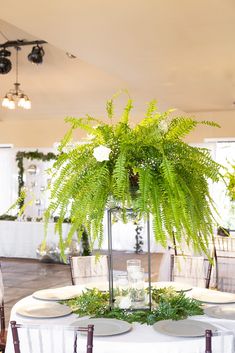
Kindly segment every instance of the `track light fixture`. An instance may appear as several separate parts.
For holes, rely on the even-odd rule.
[[[22,40],[17,40],[9,41],[8,41],[0,45],[0,74],[6,74],[11,71],[12,66],[11,62],[8,58],[11,54],[11,52],[5,48],[14,48],[16,51],[16,80],[14,84],[14,87],[7,92],[2,100],[2,106],[9,109],[15,109],[17,106],[24,109],[31,109],[31,102],[29,98],[20,88],[20,84],[18,80],[18,53],[22,46],[26,46],[33,45],[32,50],[28,56],[29,61],[40,65],[43,61],[43,57],[45,54],[42,44],[46,44],[47,42],[43,40],[32,41]]]
[[[12,67],[11,61],[6,57],[9,57],[11,54],[12,53],[4,48],[0,50],[0,74],[5,74],[9,73]]]
[[[20,48],[24,46],[29,46],[33,45],[33,47],[31,51],[28,56],[28,60],[33,63],[37,64],[41,64],[43,61],[43,57],[45,54],[43,47],[40,45],[44,44],[48,43],[47,42],[43,40],[30,41],[24,40],[11,40],[13,41],[8,41],[4,43],[0,44],[0,74],[6,74],[11,70],[12,64],[11,66],[11,62],[8,58],[11,54],[12,53],[5,48]]]
[[[31,52],[28,56],[28,60],[33,63],[37,64],[41,64],[43,61],[43,57],[45,54],[43,47],[38,45],[38,43],[35,47],[34,45]]]

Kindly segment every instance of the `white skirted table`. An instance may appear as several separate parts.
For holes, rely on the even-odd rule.
[[[0,257],[32,258],[37,258],[36,250],[43,240],[45,235],[44,226],[43,222],[32,222],[4,221],[0,221]],[[47,242],[53,244],[58,244],[58,235],[55,234],[54,229],[54,223],[49,223],[48,227],[47,236]],[[68,232],[69,228],[69,224],[63,224],[63,231],[64,237]]]
[[[150,326],[134,323],[131,331],[121,335],[106,337],[94,337],[94,353],[119,353],[123,352],[134,353],[142,353],[146,352],[151,353],[205,353],[205,346],[204,337],[196,338],[184,338],[173,337],[158,333]],[[40,301],[31,296],[23,299],[14,306],[11,313],[11,320],[14,320],[18,323],[24,323],[48,325],[58,325],[69,326],[74,324],[79,325],[79,319],[76,315],[72,314],[61,318],[43,319],[26,318],[16,313],[16,308],[26,304],[29,307]],[[214,337],[213,353],[234,353],[234,341],[232,335],[226,335],[222,337]],[[226,320],[211,318],[205,315],[189,318],[193,320],[202,320],[218,327],[218,330],[231,330],[235,333],[235,321],[231,320]],[[11,332],[9,329],[6,351],[6,353],[14,353],[14,350],[11,336]],[[28,350],[25,342],[21,339],[22,352],[26,353]],[[62,347],[56,348],[56,353],[62,353]],[[51,353],[51,347],[49,346],[45,353]],[[70,345],[66,343],[66,347]],[[60,339],[58,333],[58,340]],[[221,349],[222,345],[224,350]],[[42,339],[46,340],[46,337]]]
[[[37,258],[36,250],[43,240],[45,235],[44,224],[41,222],[8,221],[0,221],[0,257],[36,258]],[[113,250],[134,251],[135,241],[135,226],[130,222],[125,224],[118,222],[113,225]],[[47,243],[55,246],[58,244],[59,240],[58,234],[55,234],[54,228],[55,224],[49,222],[47,232]],[[162,247],[156,244],[153,235],[151,235],[151,252],[161,252],[165,251]],[[102,247],[102,249],[108,249],[106,217],[104,219],[104,237]],[[65,223],[62,227],[63,237],[65,238],[69,231],[70,225]],[[144,227],[143,232],[143,250],[147,251],[146,230]]]

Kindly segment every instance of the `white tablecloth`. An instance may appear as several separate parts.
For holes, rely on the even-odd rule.
[[[121,335],[109,337],[94,337],[94,353],[142,353],[146,352],[151,353],[205,353],[205,343],[204,338],[179,338],[167,336],[156,332],[153,327],[136,323],[134,324],[131,332]],[[49,325],[61,325],[68,326],[76,322],[79,326],[79,320],[77,316],[73,314],[65,317],[54,319],[31,319],[20,316],[16,312],[17,307],[24,305],[30,306],[39,301],[30,296],[18,302],[13,308],[11,314],[11,320],[15,320],[19,323],[25,323]],[[234,347],[233,336],[227,335],[222,337],[214,337],[213,353],[234,353]],[[205,315],[203,316],[196,316],[192,318],[195,320],[202,320],[213,324],[219,328],[219,329],[235,331],[235,321],[210,318]],[[11,331],[9,329],[6,351],[6,353],[14,353],[11,335]],[[22,352],[27,353],[27,350],[24,343],[24,340],[21,341]],[[51,353],[49,346],[48,349],[45,353]]]

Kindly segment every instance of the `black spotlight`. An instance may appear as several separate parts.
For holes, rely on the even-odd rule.
[[[4,48],[0,50],[0,74],[5,74],[9,73],[12,67],[11,61],[6,57],[9,57],[11,54],[12,53]]]
[[[43,47],[41,47],[38,45],[33,47],[31,52],[28,56],[28,60],[33,63],[37,64],[41,64],[43,61],[43,57],[45,53]]]

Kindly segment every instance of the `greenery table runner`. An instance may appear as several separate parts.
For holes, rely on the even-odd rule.
[[[188,316],[199,315],[203,315],[202,304],[192,298],[188,298],[183,292],[175,292],[172,288],[156,289],[152,288],[153,309],[151,311],[147,310],[137,310],[133,311],[126,309],[122,309],[117,307],[111,310],[109,306],[109,292],[103,292],[95,288],[93,289],[85,289],[82,294],[76,298],[64,301],[63,302],[71,308],[73,312],[81,316],[89,316],[99,318],[114,318],[124,320],[130,323],[137,322],[144,324],[152,325],[157,321],[170,319],[175,320],[179,320],[187,318]]]

